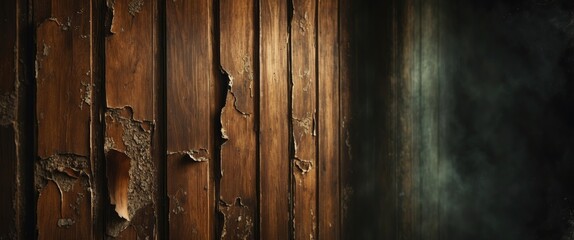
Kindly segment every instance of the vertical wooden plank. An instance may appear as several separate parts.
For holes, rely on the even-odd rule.
[[[18,219],[17,178],[17,144],[16,140],[17,130],[17,125],[15,121],[17,120],[17,67],[18,59],[16,55],[18,47],[17,36],[17,1],[4,1],[0,9],[0,28],[3,29],[3,36],[0,40],[0,73],[2,77],[0,80],[0,161],[3,167],[0,170],[0,189],[4,189],[4,193],[0,198],[0,208],[4,211],[2,219],[0,219],[0,239],[16,239],[18,235],[17,223]]]
[[[316,117],[317,111],[316,98],[317,86],[316,71],[316,1],[293,0],[291,26],[291,70],[290,75],[292,83],[291,96],[291,131],[294,149],[292,158],[292,186],[294,239],[316,239],[317,215],[317,164]]]
[[[319,239],[330,239],[335,240],[340,238],[340,217],[339,213],[340,205],[339,196],[340,192],[339,169],[339,150],[340,146],[339,131],[339,122],[340,118],[339,111],[339,48],[338,35],[339,31],[338,10],[339,0],[318,0],[318,59],[317,63],[318,69],[318,165],[319,169],[318,182],[319,221],[318,230]]]
[[[157,192],[158,187],[158,167],[162,164],[156,152],[158,141],[156,127],[157,119],[154,113],[157,98],[157,2],[145,2],[141,0],[117,0],[107,2],[107,6],[111,13],[111,22],[109,28],[109,34],[106,38],[105,60],[106,85],[106,98],[107,108],[105,117],[106,129],[105,149],[108,171],[107,175],[111,204],[115,205],[115,210],[111,208],[107,215],[106,234],[120,239],[157,238],[158,210],[157,204],[160,199]],[[123,175],[128,177],[126,185],[112,185],[112,175],[123,174],[116,171],[124,171]],[[128,167],[122,168],[118,156],[125,156],[129,163]],[[126,155],[117,155],[118,152]],[[123,195],[113,196],[117,193]],[[127,199],[116,199],[119,197]]]
[[[254,76],[254,0],[221,0],[219,5],[220,57],[221,67],[228,78],[228,85],[226,93],[226,101],[221,113],[221,132],[226,140],[221,147],[221,178],[219,184],[220,191],[218,208],[223,217],[221,239],[255,239],[254,225],[256,221],[257,203],[257,156],[255,116],[255,94],[256,90]]]
[[[167,192],[169,199],[169,236],[173,239],[211,239],[213,235],[211,226],[214,212],[213,197],[210,190],[213,186],[209,161],[213,161],[212,154],[214,150],[210,148],[212,139],[213,118],[211,99],[213,80],[212,25],[212,2],[208,0],[199,0],[195,1],[166,1],[166,31],[167,57],[166,61],[167,81],[167,148],[168,154],[167,173]]]
[[[50,12],[45,12],[47,19],[37,18],[36,68],[37,100],[36,109],[38,133],[38,159],[35,166],[35,175],[36,187],[39,193],[37,205],[37,226],[39,239],[50,239],[93,238],[91,175],[91,138],[92,56],[91,1],[54,0],[52,1],[36,1],[36,6],[50,5]]]
[[[285,1],[269,0],[260,0],[259,4],[260,10],[259,16],[260,36],[260,53],[259,57],[260,67],[260,101],[259,105],[260,117],[260,131],[259,135],[260,153],[260,239],[289,239],[289,217],[290,213],[289,200],[289,124],[288,82],[287,53],[288,49],[287,14],[287,5]]]

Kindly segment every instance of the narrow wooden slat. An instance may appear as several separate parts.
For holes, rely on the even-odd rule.
[[[213,161],[212,154],[214,150],[210,148],[213,135],[212,127],[213,115],[211,103],[213,80],[212,29],[212,2],[208,0],[196,1],[166,1],[166,34],[167,100],[167,149],[168,153],[167,174],[167,194],[169,198],[169,237],[173,239],[211,239],[213,235],[211,226],[214,212],[211,170],[209,161]]]
[[[162,163],[154,149],[157,144],[155,106],[158,99],[155,89],[158,85],[157,70],[157,3],[140,0],[117,0],[107,2],[107,6],[111,11],[111,22],[109,28],[110,35],[106,37],[105,55],[106,91],[107,108],[105,121],[106,125],[106,137],[105,150],[109,167],[113,164],[115,154],[107,154],[111,150],[118,151],[125,154],[129,160],[131,166],[123,170],[131,172],[131,178],[123,191],[128,192],[126,196],[129,200],[126,205],[129,209],[130,222],[121,218],[111,206],[107,216],[106,233],[119,239],[157,238],[158,213],[158,168]],[[109,192],[114,192],[113,186],[108,186]]]
[[[38,158],[35,168],[36,187],[39,192],[37,207],[38,239],[65,239],[76,238],[89,239],[93,238],[92,200],[91,183],[91,124],[92,74],[91,1],[54,0],[47,3],[43,2],[36,5],[50,4],[49,19],[37,19],[36,70],[36,92],[37,98],[36,109],[38,133]]]
[[[254,63],[254,0],[221,0],[219,8],[220,56],[221,67],[228,77],[229,84],[227,92],[225,105],[221,112],[222,135],[226,140],[221,147],[221,169],[222,177],[219,184],[220,193],[218,210],[223,216],[222,232],[221,239],[254,239],[257,208],[257,153],[255,125],[255,82],[253,69]]]
[[[291,97],[291,109],[292,137],[294,149],[292,158],[292,186],[294,239],[317,239],[317,165],[316,116],[317,112],[316,93],[317,89],[316,68],[316,1],[293,0],[291,26],[291,70],[290,75],[292,83]]]
[[[265,0],[260,0],[259,5],[260,11],[259,15],[260,39],[259,57],[260,65],[260,101],[259,105],[260,117],[260,154],[260,239],[289,239],[289,166],[290,162],[289,155],[289,123],[288,114],[289,108],[287,54],[288,49],[287,20],[287,5],[285,1]]]
[[[318,7],[318,109],[318,161],[319,173],[318,177],[319,221],[318,229],[319,239],[330,239],[335,240],[340,238],[340,220],[339,212],[340,206],[339,191],[340,187],[339,174],[339,150],[340,146],[339,133],[339,52],[338,34],[339,32],[338,25],[338,0],[318,0]]]
[[[17,179],[17,161],[16,126],[14,122],[16,119],[17,90],[16,85],[17,77],[15,65],[18,61],[15,50],[18,46],[17,41],[17,27],[16,23],[17,17],[17,1],[5,1],[0,9],[0,28],[4,31],[3,36],[0,41],[0,73],[2,77],[0,79],[0,161],[3,167],[0,170],[0,189],[4,189],[5,193],[0,196],[0,209],[4,209],[3,217],[0,220],[0,239],[15,239],[18,235],[17,223],[18,219],[18,200],[16,195]]]

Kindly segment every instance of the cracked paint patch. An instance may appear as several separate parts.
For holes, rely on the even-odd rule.
[[[127,215],[124,208],[124,204],[119,210],[118,215],[124,219],[122,222],[120,219],[113,219],[109,221],[107,228],[107,234],[111,236],[118,236],[129,224],[128,220],[132,220],[139,210],[153,203],[153,198],[157,190],[154,182],[156,171],[151,155],[151,138],[153,130],[153,123],[148,121],[142,121],[134,120],[132,107],[118,108],[108,109],[105,115],[106,133],[104,147],[106,153],[107,161],[116,164],[117,169],[108,169],[108,173],[112,173],[113,177],[120,182],[108,181],[108,188],[116,190],[117,195],[115,199],[116,203],[125,198],[125,182],[127,177]],[[129,169],[126,176],[126,168]]]
[[[57,186],[61,193],[70,191],[77,180],[82,176],[88,176],[88,160],[86,157],[72,154],[56,154],[58,155],[53,155],[46,159],[41,159],[35,162],[35,173],[36,177],[35,184],[37,190],[40,191],[46,185],[47,181],[53,181]]]

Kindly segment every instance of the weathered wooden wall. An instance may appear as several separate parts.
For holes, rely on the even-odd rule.
[[[368,9],[368,2],[358,3],[348,0],[184,0],[162,1],[138,0],[16,0],[3,2],[0,25],[4,31],[0,44],[0,98],[0,162],[1,210],[0,239],[105,239],[345,239],[382,237],[406,239],[421,238],[421,232],[436,235],[437,225],[421,222],[423,216],[437,214],[434,203],[421,203],[418,198],[435,193],[420,190],[420,182],[429,180],[436,167],[435,148],[425,148],[423,142],[434,141],[436,134],[432,125],[418,126],[421,119],[435,119],[433,105],[418,98],[432,99],[436,80],[424,82],[421,76],[435,76],[433,61],[422,61],[435,55],[433,19],[436,0],[388,1]],[[372,25],[375,32],[371,37],[363,24],[377,18],[382,11],[381,21]]]

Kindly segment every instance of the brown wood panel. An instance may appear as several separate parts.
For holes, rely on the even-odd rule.
[[[110,19],[109,34],[105,39],[106,47],[105,51],[106,95],[107,108],[106,115],[105,150],[108,167],[108,189],[110,193],[123,192],[122,199],[116,199],[110,194],[111,203],[116,206],[108,208],[106,234],[120,239],[157,238],[158,210],[157,203],[161,198],[158,194],[158,170],[162,162],[157,153],[157,141],[155,109],[157,98],[157,6],[156,2],[117,0],[107,2],[107,6],[111,13]],[[110,169],[110,166],[122,166],[114,164],[119,158],[117,152],[124,154],[128,161],[128,167],[123,169],[123,174],[128,177],[126,185],[111,185],[110,172],[116,172],[120,169]],[[117,211],[122,212],[122,218]]]
[[[38,26],[37,31],[36,77],[37,83],[38,153],[42,159],[58,153],[73,153],[84,156],[89,156],[90,150],[90,133],[91,75],[91,27],[90,23],[91,15],[90,11],[91,7],[90,1],[86,0],[79,1],[67,0],[53,0],[53,5],[51,18],[43,20]]]
[[[63,239],[78,238],[89,239],[93,238],[91,175],[91,163],[90,152],[91,138],[92,62],[92,54],[91,1],[54,0],[52,1],[35,2],[38,7],[50,5],[44,19],[37,18],[36,41],[36,94],[37,98],[36,109],[38,133],[38,159],[35,165],[35,181],[39,196],[37,204],[37,219],[38,239]],[[60,206],[60,212],[55,212],[56,206]]]
[[[319,204],[318,227],[318,233],[319,239],[330,239],[335,240],[340,238],[340,218],[339,211],[340,207],[339,154],[340,143],[339,136],[339,103],[340,99],[339,94],[339,48],[338,35],[339,31],[338,8],[339,0],[318,0],[318,62],[318,165],[319,172],[318,177],[318,200]]]
[[[16,83],[17,77],[17,66],[14,65],[18,62],[16,50],[18,46],[17,38],[17,1],[5,1],[0,10],[0,28],[4,31],[3,36],[0,42],[0,73],[2,77],[0,79],[0,162],[3,166],[0,170],[0,189],[4,189],[4,193],[0,198],[0,209],[3,209],[3,216],[0,222],[0,239],[13,239],[17,238],[18,201],[16,196],[17,186],[17,156],[16,127],[15,123],[16,119],[17,91]]]
[[[291,55],[291,67],[290,77],[292,82],[291,95],[291,123],[293,147],[292,167],[293,226],[295,239],[317,239],[317,158],[317,131],[316,127],[317,99],[316,45],[316,1],[292,0],[292,16],[290,25]]]
[[[222,69],[228,78],[228,82],[225,105],[221,111],[221,132],[225,141],[221,146],[221,178],[219,182],[219,204],[218,208],[223,217],[221,239],[254,239],[257,210],[257,154],[255,116],[256,83],[254,76],[254,13],[255,2],[251,0],[221,0],[219,7],[220,60]]]
[[[210,167],[213,150],[213,125],[214,115],[212,110],[213,86],[212,19],[212,2],[208,0],[196,1],[166,1],[166,37],[167,104],[167,149],[168,153],[167,166],[167,194],[169,198],[169,236],[173,239],[210,239],[214,236],[212,230],[214,209],[213,182]]]
[[[156,34],[157,23],[156,8],[156,2],[145,2],[141,0],[116,0],[107,2],[107,6],[112,12],[109,34],[106,38],[106,100],[108,108],[121,108],[129,105],[133,110],[135,120],[154,120],[154,84],[157,59],[155,55],[157,47]]]
[[[290,158],[289,153],[289,90],[288,67],[287,63],[288,54],[287,5],[285,1],[267,0],[259,0],[259,29],[260,33],[259,37],[260,86],[259,94],[260,128],[259,138],[260,142],[260,205],[260,239],[289,239],[290,198],[289,187]]]

